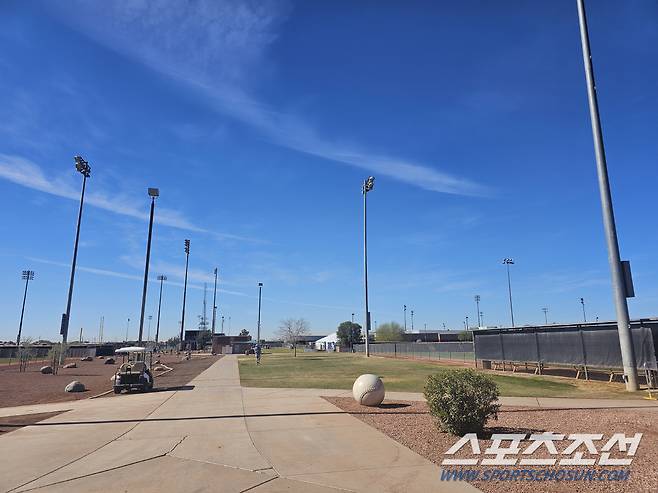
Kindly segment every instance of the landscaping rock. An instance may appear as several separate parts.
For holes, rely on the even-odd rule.
[[[161,365],[159,365],[154,367],[154,371],[165,371],[169,369],[168,367]]]
[[[109,358],[105,360],[104,364],[115,364],[115,360],[113,358]]]
[[[74,362],[70,363],[69,363],[62,366],[62,368],[66,369],[75,368],[77,367],[77,364]]]
[[[43,366],[42,368],[41,366],[40,372],[43,374],[52,374],[53,372],[53,370],[51,366]]]
[[[102,356],[98,356],[98,359],[104,359],[105,357],[101,355]]]
[[[91,361],[94,359],[90,356],[87,356],[80,358],[80,361]]]
[[[72,382],[68,384],[65,388],[66,393],[67,392],[83,392],[86,390],[85,385],[78,381],[72,381]]]

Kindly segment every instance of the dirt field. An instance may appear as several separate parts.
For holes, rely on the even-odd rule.
[[[57,375],[41,374],[39,370],[45,363],[39,361],[31,363],[26,372],[19,372],[18,365],[0,366],[0,407],[6,407],[66,401],[84,399],[111,389],[110,377],[114,374],[117,367],[121,362],[121,358],[117,357],[115,365],[105,365],[105,359],[95,359],[89,362],[84,362],[77,359],[70,359],[66,362],[75,362],[78,368],[68,369],[60,368]],[[155,387],[184,385],[216,361],[218,357],[206,356],[194,356],[190,361],[182,361],[180,356],[166,354],[159,357],[161,362],[174,370],[165,375],[160,379],[156,373]],[[80,393],[64,393],[64,387],[69,383],[75,380],[82,382],[88,390]]]
[[[602,433],[606,442],[615,433],[624,433],[627,437],[639,432],[643,434],[638,450],[630,466],[609,466],[608,469],[631,469],[630,479],[623,481],[529,481],[472,481],[473,485],[487,493],[509,493],[530,491],[563,492],[658,492],[658,470],[655,465],[658,452],[658,411],[648,411],[639,409],[595,410],[545,410],[507,407],[502,409],[498,421],[490,422],[485,434],[479,441],[482,453],[492,442],[485,438],[492,433],[532,433],[551,432],[559,434],[582,433]],[[457,442],[457,437],[438,431],[425,402],[385,401],[380,408],[369,408],[359,405],[351,398],[333,398],[327,400],[435,463],[440,465],[447,450]],[[550,466],[508,466],[509,469],[522,468],[548,469]],[[504,468],[504,466],[461,466],[465,469],[484,469],[488,467]],[[473,457],[469,454],[462,454],[468,445],[453,457]],[[532,458],[549,458],[549,454],[542,454],[538,451]],[[615,449],[614,458],[626,458]],[[528,440],[521,443],[522,451],[530,444]],[[561,450],[572,442],[568,441],[557,449]],[[585,452],[583,458],[594,457]],[[596,448],[600,451],[602,444],[598,442]],[[460,466],[452,466],[453,470]]]

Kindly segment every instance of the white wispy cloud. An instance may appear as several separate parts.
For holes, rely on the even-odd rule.
[[[73,181],[62,176],[47,176],[41,167],[30,160],[19,156],[3,154],[0,153],[0,178],[22,186],[56,196],[76,201],[80,200],[80,190],[75,188]],[[115,213],[148,222],[149,216],[142,201],[133,197],[123,194],[112,194],[102,191],[92,191],[89,186],[85,194],[85,204]],[[224,239],[257,241],[252,239],[232,234],[215,232],[199,227],[192,223],[180,212],[166,207],[158,206],[155,218],[156,223],[188,231],[212,234]]]
[[[432,166],[364,149],[353,143],[341,143],[322,138],[307,120],[292,113],[278,110],[258,100],[246,87],[264,65],[267,50],[276,37],[277,26],[285,19],[290,8],[286,1],[249,2],[238,0],[199,0],[195,2],[170,2],[165,0],[135,1],[110,0],[103,3],[103,16],[98,15],[97,5],[80,0],[51,7],[60,18],[104,45],[168,77],[178,80],[193,88],[213,103],[216,110],[252,127],[272,143],[314,156],[356,167],[428,190],[458,195],[485,196],[493,193],[488,187],[468,179],[440,171]]]

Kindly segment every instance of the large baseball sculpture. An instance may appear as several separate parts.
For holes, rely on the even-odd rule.
[[[384,399],[385,395],[385,390],[384,385],[380,377],[372,374],[365,374],[358,377],[355,381],[353,387],[353,397],[359,404],[367,406],[375,407],[380,405]]]

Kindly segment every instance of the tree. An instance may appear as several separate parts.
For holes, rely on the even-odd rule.
[[[461,331],[458,335],[458,340],[461,341],[471,341],[473,340],[473,336],[472,331]]]
[[[240,332],[239,335],[240,336],[247,336],[249,335],[249,331],[248,330],[243,328]]]
[[[399,323],[395,322],[389,322],[379,325],[379,326],[376,332],[376,340],[379,341],[391,342],[402,341],[404,340],[404,329]]]
[[[289,318],[281,321],[277,334],[283,341],[293,346],[295,358],[296,356],[296,351],[297,343],[301,336],[308,334],[310,326],[306,320],[302,318],[297,319]]]
[[[360,343],[362,336],[361,331],[361,327],[359,324],[349,321],[345,321],[338,326],[337,333],[337,337],[341,346],[347,346],[352,347],[354,343]]]
[[[206,329],[207,330],[201,330],[197,335],[196,341],[197,345],[197,349],[203,350],[208,343],[212,342],[212,336],[211,331]]]

